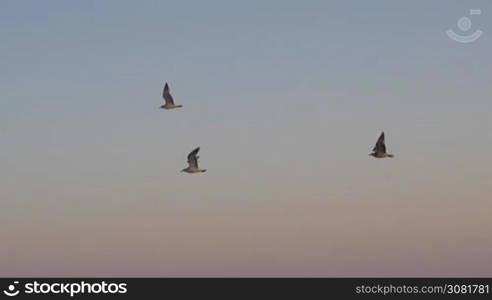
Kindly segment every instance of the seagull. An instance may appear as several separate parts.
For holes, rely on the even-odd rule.
[[[394,157],[394,155],[386,152],[385,137],[384,132],[382,132],[377,142],[372,151],[374,152],[368,155],[373,156],[376,158]]]
[[[160,108],[169,110],[170,109],[179,108],[183,106],[181,105],[176,105],[172,96],[170,93],[168,83],[166,82],[164,87],[162,95],[164,100],[165,100],[165,104],[160,107]]]
[[[195,148],[192,152],[191,151],[187,157],[188,167],[182,170],[182,172],[193,173],[197,173],[206,172],[206,170],[204,169],[200,169],[198,166],[198,160],[199,156],[197,156],[197,154],[200,149],[200,147]]]

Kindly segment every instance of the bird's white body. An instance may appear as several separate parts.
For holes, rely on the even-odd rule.
[[[170,104],[166,103],[166,104],[161,106],[160,108],[169,110],[172,109],[179,108],[183,106],[181,105]]]
[[[184,169],[181,171],[188,173],[197,173],[206,172],[206,169],[203,169],[195,168],[188,167]]]
[[[376,158],[384,158],[388,157],[391,158],[395,156],[393,154],[383,153],[371,153],[370,155]]]

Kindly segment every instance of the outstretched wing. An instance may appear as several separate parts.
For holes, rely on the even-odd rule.
[[[191,168],[198,168],[198,158],[197,154],[200,149],[200,147],[198,147],[191,152],[190,152],[187,158],[188,159],[188,163]]]
[[[174,105],[174,101],[172,95],[170,93],[169,87],[167,82],[166,82],[163,90],[163,94],[162,95],[164,99],[166,104],[173,105]]]
[[[380,153],[386,153],[385,138],[384,132],[382,132],[374,148],[373,147],[373,152]]]

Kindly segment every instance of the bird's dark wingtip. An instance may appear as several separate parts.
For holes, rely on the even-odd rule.
[[[198,153],[200,149],[200,147],[195,147],[197,148],[193,149],[191,153],[193,153],[196,157],[197,152]]]

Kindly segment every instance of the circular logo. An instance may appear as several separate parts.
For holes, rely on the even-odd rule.
[[[467,31],[471,28],[472,24],[471,20],[467,17],[463,17],[459,19],[457,23],[459,29],[463,31]]]

